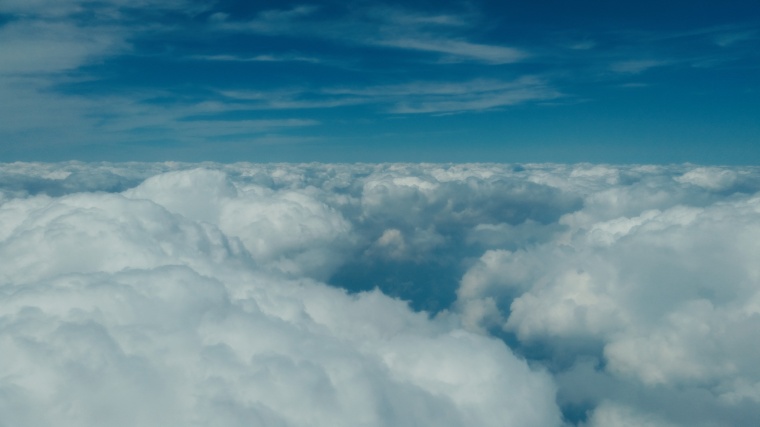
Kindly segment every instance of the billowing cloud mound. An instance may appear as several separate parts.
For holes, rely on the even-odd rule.
[[[0,408],[4,425],[43,426],[249,426],[388,426],[395,425],[492,426],[561,425],[550,376],[530,368],[500,341],[461,330],[451,319],[412,312],[405,303],[374,291],[352,295],[308,277],[329,274],[354,240],[350,222],[308,190],[272,189],[242,180],[237,184],[219,170],[194,169],[157,174],[124,193],[78,192],[54,197],[17,187],[4,191],[0,213],[0,390]],[[64,172],[52,178],[26,177],[27,182],[67,178]],[[97,178],[84,188],[96,187]]]
[[[502,328],[526,347],[526,352],[539,351],[562,373],[568,387],[560,396],[574,402],[613,396],[627,405],[646,406],[644,415],[609,401],[598,408],[591,420],[591,425],[671,425],[650,421],[660,417],[680,425],[740,425],[760,415],[760,371],[756,362],[760,349],[760,267],[760,198],[755,171],[696,168],[686,171],[643,168],[624,170],[581,168],[571,172],[562,188],[585,196],[583,209],[563,215],[557,223],[562,227],[549,240],[512,249],[493,249],[485,252],[462,279],[457,304],[465,322],[471,329]],[[662,393],[670,399],[689,400],[688,394],[699,393],[700,412],[670,407],[673,402],[637,401],[632,390]],[[578,382],[590,363],[599,381]],[[601,382],[612,380],[622,382],[613,386]]]
[[[63,164],[13,164],[0,166],[0,411],[9,425],[214,425],[317,426],[321,425],[666,426],[751,425],[760,415],[760,262],[760,170],[753,168],[708,168],[687,166],[445,165]]]

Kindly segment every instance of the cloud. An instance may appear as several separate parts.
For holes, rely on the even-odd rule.
[[[588,427],[600,427],[604,426],[609,427],[635,427],[671,427],[675,426],[672,424],[647,414],[642,415],[627,407],[623,407],[613,403],[605,402],[596,408],[589,420]]]
[[[505,106],[556,99],[563,96],[560,92],[550,87],[539,79],[531,78],[524,78],[514,82],[497,84],[493,89],[471,92],[457,96],[442,97],[438,96],[430,96],[415,100],[401,100],[393,107],[392,112],[399,114],[411,114],[442,113],[486,110]],[[464,83],[463,87],[471,86]]]
[[[76,68],[93,59],[124,49],[125,45],[118,32],[96,27],[93,32],[67,23],[51,23],[35,21],[30,22],[16,21],[0,27],[0,41],[4,46],[0,64],[0,75],[11,76],[60,72]]]
[[[570,49],[583,51],[593,49],[597,46],[597,42],[593,40],[584,40],[572,42],[568,42],[565,46]]]
[[[443,54],[442,62],[472,61],[495,65],[520,62],[530,55],[526,52],[518,48],[473,42],[459,35],[451,30],[469,30],[476,26],[483,19],[471,10],[461,11],[456,15],[428,14],[399,8],[385,7],[372,8],[362,17],[378,30],[364,35],[365,43],[415,51]]]
[[[301,5],[286,9],[271,9],[259,12],[255,18],[247,21],[231,21],[229,14],[219,12],[211,15],[210,18],[211,23],[216,25],[218,29],[226,31],[239,31],[252,32],[276,35],[297,33],[298,29],[304,22],[308,22],[309,17],[319,10],[319,7],[311,5]]]
[[[278,55],[264,54],[252,56],[227,55],[219,54],[217,55],[195,55],[190,57],[190,59],[197,60],[218,61],[241,62],[298,62],[319,63],[323,61],[314,57],[291,55]]]
[[[672,426],[747,425],[760,415],[760,374],[755,361],[760,340],[760,275],[754,255],[760,251],[760,172],[752,167],[562,165],[432,164],[188,164],[175,163],[73,164],[15,163],[0,167],[0,259],[6,260],[0,275],[0,390],[0,405],[13,423],[28,425],[100,425],[106,419],[126,425],[243,425],[253,420],[265,425],[379,425],[401,424],[482,425]]]
[[[137,25],[129,11],[158,12],[180,11],[186,14],[193,14],[205,9],[191,1],[177,0],[162,2],[160,6],[147,1],[130,2],[115,0],[99,2],[97,10],[93,10],[77,1],[58,1],[40,0],[25,2],[11,0],[0,5],[0,11],[9,15],[10,19],[0,27],[0,41],[5,47],[0,54],[0,75],[52,74],[74,69],[107,57],[131,51],[130,38],[148,26],[142,23]]]
[[[588,57],[598,64],[604,64],[606,71],[612,71],[619,78],[638,75],[650,70],[665,67],[672,71],[698,68],[703,69],[728,69],[736,67],[744,67],[743,63],[753,57],[753,44],[758,40],[755,30],[743,25],[727,25],[715,27],[699,27],[678,31],[624,31],[608,34],[608,41],[615,41],[616,45],[593,50]]]
[[[460,2],[431,9],[421,5],[303,3],[236,7],[232,3],[174,0],[161,2],[112,0],[93,2],[36,0],[26,2],[14,0],[1,4],[0,45],[0,98],[12,100],[0,105],[1,148],[5,158],[35,158],[36,152],[59,160],[87,147],[107,153],[128,153],[133,159],[165,154],[165,146],[181,147],[184,158],[223,151],[209,147],[222,141],[231,150],[272,141],[312,141],[342,126],[343,121],[373,127],[397,114],[444,115],[498,110],[528,103],[547,103],[562,98],[590,99],[581,93],[590,81],[618,86],[661,85],[656,81],[636,82],[641,77],[667,79],[674,73],[719,73],[752,63],[757,38],[752,27],[740,24],[675,31],[617,31],[580,34],[550,25],[542,35],[525,33],[525,29],[502,27],[499,16],[487,16],[489,5]],[[314,122],[315,128],[271,127],[265,132],[246,126],[262,116],[263,110],[303,110],[283,118],[280,111],[271,111],[265,116]],[[331,119],[315,109],[342,108],[342,114]],[[668,75],[650,76],[644,72],[668,66]],[[200,115],[209,120],[201,126],[187,123]]]
[[[414,50],[438,53],[442,53],[451,56],[449,60],[466,59],[475,60],[493,64],[501,64],[519,62],[527,57],[526,53],[514,48],[490,45],[472,43],[458,40],[407,38],[388,38],[377,41],[377,44],[385,46]]]
[[[659,60],[641,59],[643,60],[630,60],[615,62],[610,66],[611,70],[618,73],[631,74],[638,74],[650,69],[668,64],[668,62]]]
[[[353,105],[374,105],[385,107],[384,111],[394,114],[418,114],[459,113],[486,110],[511,105],[549,100],[559,98],[564,95],[539,78],[532,76],[527,76],[511,81],[478,79],[467,81],[419,81],[400,84],[357,87],[329,87],[313,90],[243,91],[229,90],[219,92],[224,96],[248,106],[253,109],[298,109],[335,108]]]
[[[77,2],[4,2],[1,10],[11,14],[9,21],[0,26],[0,42],[5,47],[0,54],[0,98],[12,100],[1,105],[0,124],[4,133],[2,149],[12,151],[22,145],[30,147],[48,147],[34,151],[48,151],[57,147],[49,141],[62,141],[74,147],[114,139],[120,140],[129,139],[129,133],[151,128],[156,122],[163,124],[170,123],[198,106],[180,101],[181,107],[173,111],[166,107],[157,107],[146,101],[167,94],[141,89],[125,94],[110,93],[80,94],[70,91],[61,91],[61,85],[97,80],[99,76],[91,71],[83,72],[84,67],[101,64],[109,59],[134,52],[133,39],[141,32],[155,31],[164,27],[154,22],[144,22],[134,16],[143,13],[165,13],[174,12],[191,14],[203,10],[185,1],[171,1],[156,5],[149,2],[124,2],[115,0],[98,4],[97,11]]]
[[[8,422],[27,426],[154,425],[247,425],[328,426],[431,424],[451,426],[478,425],[561,426],[551,378],[515,356],[503,342],[464,331],[447,317],[431,318],[378,291],[350,294],[311,279],[315,266],[331,265],[345,256],[339,248],[356,243],[346,237],[354,231],[342,213],[341,196],[329,189],[340,185],[345,168],[324,169],[307,166],[195,165],[176,164],[72,165],[13,164],[17,184],[0,192],[0,254],[5,262],[0,277],[0,390],[0,404]],[[133,188],[96,192],[101,170],[123,178]],[[70,187],[59,195],[44,194],[76,174],[80,175],[79,190]],[[288,259],[293,269],[281,268]]]
[[[341,249],[348,246],[352,237],[350,224],[336,211],[303,192],[276,192],[254,185],[237,189],[222,172],[196,170],[187,172],[172,172],[149,178],[139,186],[126,192],[127,197],[151,200],[173,212],[195,220],[216,224],[227,234],[239,238],[254,260],[268,268],[274,268],[284,273],[322,278],[326,278],[339,262]],[[186,196],[193,193],[206,195],[202,198]]]
[[[471,13],[459,14],[427,14],[422,12],[387,6],[382,7],[354,8],[347,10],[333,10],[333,14],[328,18],[323,15],[315,16],[319,9],[315,6],[299,6],[289,9],[272,9],[260,12],[253,20],[231,22],[226,15],[212,15],[212,21],[220,31],[251,32],[270,35],[285,35],[293,37],[317,37],[341,44],[379,46],[445,55],[444,62],[474,61],[489,64],[502,64],[518,62],[526,58],[528,53],[518,48],[473,42],[459,34],[473,27],[479,18]],[[335,19],[337,15],[343,19]]]
[[[729,47],[737,43],[748,41],[752,40],[757,38],[757,31],[752,30],[750,31],[728,32],[716,35],[714,40],[716,45],[723,47]]]
[[[758,192],[754,170],[723,168],[690,168],[683,171],[663,169],[646,170],[577,167],[562,187],[585,194],[583,209],[565,215],[557,222],[567,228],[542,237],[536,242],[508,249],[490,249],[465,273],[459,286],[457,302],[465,323],[475,330],[501,329],[517,338],[528,352],[540,349],[551,365],[562,371],[589,358],[598,361],[602,373],[623,382],[618,388],[705,390],[715,397],[708,404],[715,410],[701,419],[661,407],[648,409],[642,419],[664,417],[679,425],[722,423],[720,411],[749,400],[756,411],[760,400],[750,384],[760,382],[760,377],[750,361],[758,349],[738,342],[756,342],[755,325],[760,319],[757,303],[760,293],[757,283],[759,273],[751,254],[756,253],[760,221]],[[642,425],[636,416],[602,406],[593,415],[589,425]],[[615,404],[638,405],[630,396],[621,396]]]

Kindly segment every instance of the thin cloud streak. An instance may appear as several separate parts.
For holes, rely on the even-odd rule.
[[[612,63],[610,68],[613,72],[628,74],[638,74],[653,68],[665,66],[670,63],[666,61],[646,59],[639,60],[629,60]]]
[[[453,39],[443,40],[418,38],[401,38],[401,39],[389,38],[379,40],[375,43],[382,46],[387,46],[420,51],[444,54],[448,56],[443,60],[474,60],[492,64],[502,64],[513,63],[521,61],[528,57],[528,54],[518,49],[491,45],[477,44]]]
[[[290,55],[263,54],[252,56],[228,55],[222,54],[218,54],[216,55],[197,55],[189,56],[188,59],[206,61],[235,62],[298,62],[319,63],[323,63],[324,61],[318,58],[314,57]]]
[[[466,22],[462,18],[445,15],[420,15],[400,9],[369,9],[362,11],[354,11],[350,17],[352,21],[330,21],[308,20],[319,8],[301,6],[292,9],[263,11],[259,13],[256,19],[242,22],[230,22],[223,16],[215,16],[212,22],[221,30],[304,37],[317,37],[348,45],[360,44],[442,54],[446,55],[443,61],[476,61],[488,64],[504,64],[523,61],[529,54],[517,48],[476,43],[462,39],[461,36],[446,34],[452,28],[469,28],[475,24]]]
[[[535,101],[551,100],[563,97],[562,93],[546,84],[543,80],[535,77],[526,77],[510,82],[494,80],[478,80],[459,82],[428,82],[424,81],[394,85],[356,88],[336,87],[313,91],[299,90],[264,92],[236,91],[220,91],[221,95],[243,102],[250,102],[250,108],[269,109],[335,108],[353,105],[373,105],[384,108],[386,112],[394,114],[455,113],[481,110]]]

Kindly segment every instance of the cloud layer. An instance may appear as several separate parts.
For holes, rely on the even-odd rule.
[[[299,425],[670,426],[745,425],[760,416],[760,372],[755,361],[760,352],[760,269],[755,257],[760,251],[760,169],[739,167],[559,165],[289,164],[71,163],[13,163],[0,166],[0,409],[11,425]]]
[[[311,278],[328,276],[356,241],[351,225],[338,209],[327,205],[323,188],[263,186],[253,181],[282,178],[282,185],[304,173],[300,168],[284,167],[281,174],[240,176],[207,167],[160,173],[123,192],[75,191],[55,196],[76,171],[90,174],[91,180],[81,188],[94,191],[100,183],[97,165],[52,166],[14,164],[3,171],[14,178],[0,200],[0,256],[4,260],[0,278],[0,407],[8,425],[42,426],[151,425],[383,426],[392,425],[499,426],[560,425],[560,415],[554,399],[554,386],[548,374],[529,367],[502,342],[465,331],[447,318],[433,319],[376,290],[352,295]],[[112,168],[115,177],[128,169]],[[145,171],[163,165],[144,165]]]

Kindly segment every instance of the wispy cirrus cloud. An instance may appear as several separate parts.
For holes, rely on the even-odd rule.
[[[230,101],[238,103],[240,109],[244,108],[264,110],[271,109],[277,110],[298,109],[311,109],[334,108],[355,105],[366,104],[370,102],[368,97],[360,96],[352,96],[348,94],[337,94],[332,96],[320,90],[311,90],[304,88],[297,89],[263,90],[258,91],[246,90],[223,90],[218,93]]]
[[[306,19],[306,25],[309,26],[308,17],[318,10],[319,8],[315,6],[307,6],[303,5],[287,9],[272,9],[263,11],[257,14],[255,18],[243,21],[237,20],[233,20],[229,14],[221,12],[214,13],[209,18],[209,22],[219,29],[227,31],[246,31],[263,33],[268,34],[294,34],[300,32],[299,27],[300,22]]]
[[[723,71],[756,69],[759,49],[757,27],[748,22],[684,25],[674,30],[662,26],[645,29],[625,25],[614,30],[570,28],[564,23],[546,24],[547,33],[511,21],[506,8],[481,2],[444,2],[440,4],[364,2],[349,5],[319,1],[286,4],[173,0],[163,2],[116,0],[97,1],[9,0],[0,3],[0,98],[7,101],[0,105],[0,145],[62,139],[74,145],[101,139],[133,141],[148,134],[161,141],[213,140],[212,129],[223,138],[244,137],[252,120],[313,120],[313,125],[270,127],[273,137],[294,138],[289,129],[314,130],[312,136],[331,133],[337,117],[353,124],[379,122],[394,115],[434,115],[499,110],[511,105],[573,99],[601,102],[604,95],[590,87],[598,85],[611,88],[665,87],[682,91],[691,79],[677,79],[681,75],[698,75],[724,83],[725,90],[752,91],[756,86],[750,72],[738,79],[718,78]],[[190,128],[188,120],[210,119],[207,130]],[[233,132],[235,120],[246,124]],[[342,109],[338,115],[326,109]]]
[[[106,55],[124,51],[127,47],[123,35],[120,31],[102,27],[90,27],[84,28],[64,22],[58,23],[32,20],[28,22],[21,21],[11,22],[0,28],[0,43],[3,47],[0,57],[0,75],[10,76],[64,72]]]
[[[615,62],[610,65],[611,70],[618,73],[631,74],[637,74],[653,68],[664,66],[670,64],[671,62],[664,60],[642,59],[637,60],[628,60]]]
[[[150,141],[197,141],[219,139],[260,137],[270,132],[280,133],[283,138],[288,137],[287,130],[320,124],[318,120],[298,118],[267,119],[245,118],[218,120],[226,113],[240,109],[239,105],[183,95],[168,88],[138,88],[117,93],[98,91],[83,93],[59,90],[61,86],[75,82],[95,82],[104,77],[87,68],[102,64],[114,59],[129,57],[139,58],[143,53],[135,44],[136,40],[160,33],[167,34],[178,29],[156,18],[166,15],[194,16],[210,8],[191,1],[173,0],[157,5],[151,2],[130,2],[118,0],[103,2],[96,9],[76,1],[60,2],[39,0],[27,2],[10,1],[0,4],[0,13],[5,13],[12,18],[0,25],[0,98],[7,101],[0,104],[0,127],[4,136],[0,149],[15,150],[17,146],[25,144],[31,147],[43,146],[51,141],[64,141],[72,147],[95,144],[108,145],[107,141],[133,142],[143,139]],[[276,55],[260,54],[251,56],[207,55],[202,59],[214,61],[255,62],[318,61],[313,58],[288,54]],[[172,99],[167,103],[155,102],[156,99]],[[155,19],[142,22],[144,15]],[[14,146],[5,144],[14,141]]]
[[[427,14],[389,6],[349,10],[343,18],[315,16],[319,8],[314,6],[298,6],[290,9],[273,9],[260,12],[254,19],[243,21],[229,21],[227,15],[212,15],[211,20],[219,30],[250,32],[274,35],[286,35],[296,37],[317,37],[348,45],[356,44],[442,54],[444,62],[473,61],[489,64],[503,64],[521,61],[528,56],[527,52],[516,48],[472,41],[467,36],[466,32],[477,24],[477,17],[469,15],[465,17],[447,14]]]
[[[295,89],[283,91],[221,91],[220,94],[251,108],[266,109],[301,109],[334,108],[352,105],[375,105],[385,112],[395,114],[419,114],[458,113],[483,110],[522,103],[555,99],[564,95],[539,77],[528,76],[512,81],[479,79],[467,81],[450,82],[419,81],[400,84],[357,87],[342,87],[322,88],[317,90]]]
[[[744,31],[728,31],[715,35],[714,40],[715,44],[721,47],[729,47],[737,43],[754,40],[758,39],[758,30],[746,30]]]
[[[709,27],[677,32],[671,31],[622,32],[613,36],[618,39],[616,48],[599,52],[598,61],[609,61],[608,69],[616,73],[634,75],[655,68],[682,68],[697,67],[701,68],[730,67],[756,55],[756,41],[759,40],[756,30],[738,26]]]
[[[418,37],[396,38],[389,37],[376,40],[376,45],[443,54],[442,60],[455,62],[460,61],[471,60],[491,64],[502,64],[518,62],[526,58],[528,54],[522,50],[514,48],[501,46],[473,43],[461,40],[441,38],[424,38]]]
[[[393,96],[390,103],[389,111],[396,114],[457,113],[469,111],[477,111],[535,101],[554,99],[563,95],[538,77],[525,77],[512,81],[488,80],[477,80],[462,82],[422,82],[392,86],[378,87],[368,93],[378,96],[382,94],[389,94]]]
[[[195,60],[220,61],[223,62],[296,62],[319,63],[325,62],[323,60],[315,57],[292,55],[263,54],[252,56],[231,55],[225,54],[219,54],[217,55],[195,55],[188,57],[188,59]]]
[[[368,44],[444,55],[442,62],[474,61],[489,64],[502,64],[518,62],[529,56],[528,52],[517,48],[476,42],[466,35],[483,19],[478,15],[467,11],[459,15],[430,15],[407,10],[387,7],[378,8],[368,10],[366,15],[377,27],[377,31],[364,39]]]

